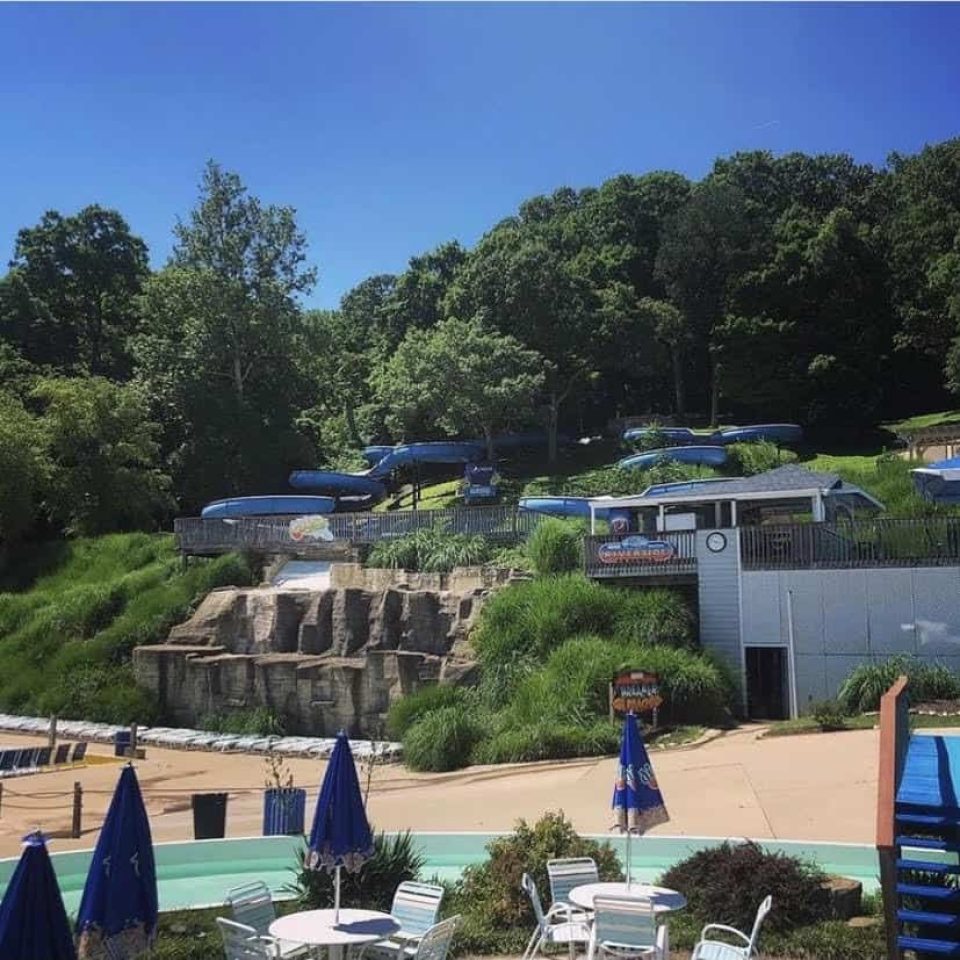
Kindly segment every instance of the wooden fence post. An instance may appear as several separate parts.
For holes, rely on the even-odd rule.
[[[73,803],[71,837],[75,839],[81,837],[82,805],[82,787],[79,781],[74,781]]]

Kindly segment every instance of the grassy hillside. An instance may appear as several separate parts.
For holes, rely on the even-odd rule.
[[[109,722],[150,721],[156,710],[149,693],[136,686],[130,667],[130,653],[135,645],[160,641],[173,625],[183,620],[198,600],[216,586],[250,584],[253,574],[244,560],[234,555],[194,564],[184,571],[175,552],[171,535],[121,534],[51,545],[18,554],[16,569],[7,571],[4,586],[16,588],[14,592],[0,593],[0,711],[40,715],[49,714]]]

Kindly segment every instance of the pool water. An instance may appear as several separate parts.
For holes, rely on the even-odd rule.
[[[161,910],[222,905],[227,889],[254,880],[264,880],[278,897],[289,897],[298,855],[304,843],[299,837],[260,837],[254,838],[163,843],[155,846]],[[866,893],[878,887],[878,866],[876,849],[865,845],[787,841],[762,841],[760,845],[769,851],[804,857],[817,863],[825,872],[846,876],[861,882]],[[456,879],[466,866],[486,860],[486,844],[499,834],[473,833],[418,833],[413,836],[425,859],[424,878]],[[633,839],[633,877],[651,882],[672,865],[698,850],[723,843],[722,838],[658,837]],[[56,853],[56,841],[51,842],[52,857],[67,910],[76,913],[93,851]],[[0,859],[0,896],[5,889],[17,861]],[[618,836],[602,835],[594,838],[609,841],[623,857],[624,839]]]

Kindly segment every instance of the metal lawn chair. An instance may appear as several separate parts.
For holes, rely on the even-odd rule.
[[[594,923],[587,960],[597,960],[605,955],[620,960],[632,960],[636,958],[655,960],[669,960],[669,945],[666,925],[658,925],[653,905],[649,899],[624,897],[605,897],[597,896],[594,900]]]
[[[760,931],[764,920],[772,908],[772,896],[767,896],[758,907],[753,927],[749,935],[725,924],[709,924],[702,929],[699,940],[694,949],[691,960],[749,960],[756,956]],[[720,939],[711,939],[707,933],[718,933],[738,941],[733,943]]]
[[[220,930],[224,950],[225,960],[276,960],[279,956],[275,943],[261,938],[253,928],[218,916],[216,922]]]
[[[224,901],[231,911],[234,922],[253,929],[257,936],[276,945],[274,955],[284,960],[306,954],[309,950],[308,945],[276,940],[269,935],[269,925],[277,918],[272,895],[266,884],[261,881],[257,881],[230,889]]]
[[[599,882],[599,875],[596,863],[591,857],[577,858],[555,859],[547,862],[547,871],[550,884],[552,905],[562,904],[575,911],[569,900],[570,891],[577,886]],[[581,910],[571,914],[571,919],[585,920],[590,914],[586,912]]]
[[[571,920],[573,912],[567,904],[555,903],[545,914],[535,882],[529,874],[525,873],[521,881],[521,887],[530,899],[537,925],[522,956],[522,960],[530,960],[546,945],[556,945],[567,946],[571,959],[575,956],[576,944],[587,944],[590,939],[590,925],[585,919]]]
[[[399,924],[400,930],[387,940],[377,942],[365,951],[365,956],[396,956],[397,960],[413,957],[422,938],[436,925],[444,891],[441,886],[413,881],[403,881],[396,889],[390,911],[391,916]]]
[[[417,946],[414,956],[415,960],[446,960],[452,941],[455,932],[461,917],[457,915],[437,923],[424,933]]]

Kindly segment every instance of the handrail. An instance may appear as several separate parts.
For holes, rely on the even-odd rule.
[[[897,899],[896,889],[895,806],[909,738],[908,692],[908,677],[900,676],[880,700],[880,735],[876,843],[879,857],[888,957],[895,958],[900,956],[897,944]]]

